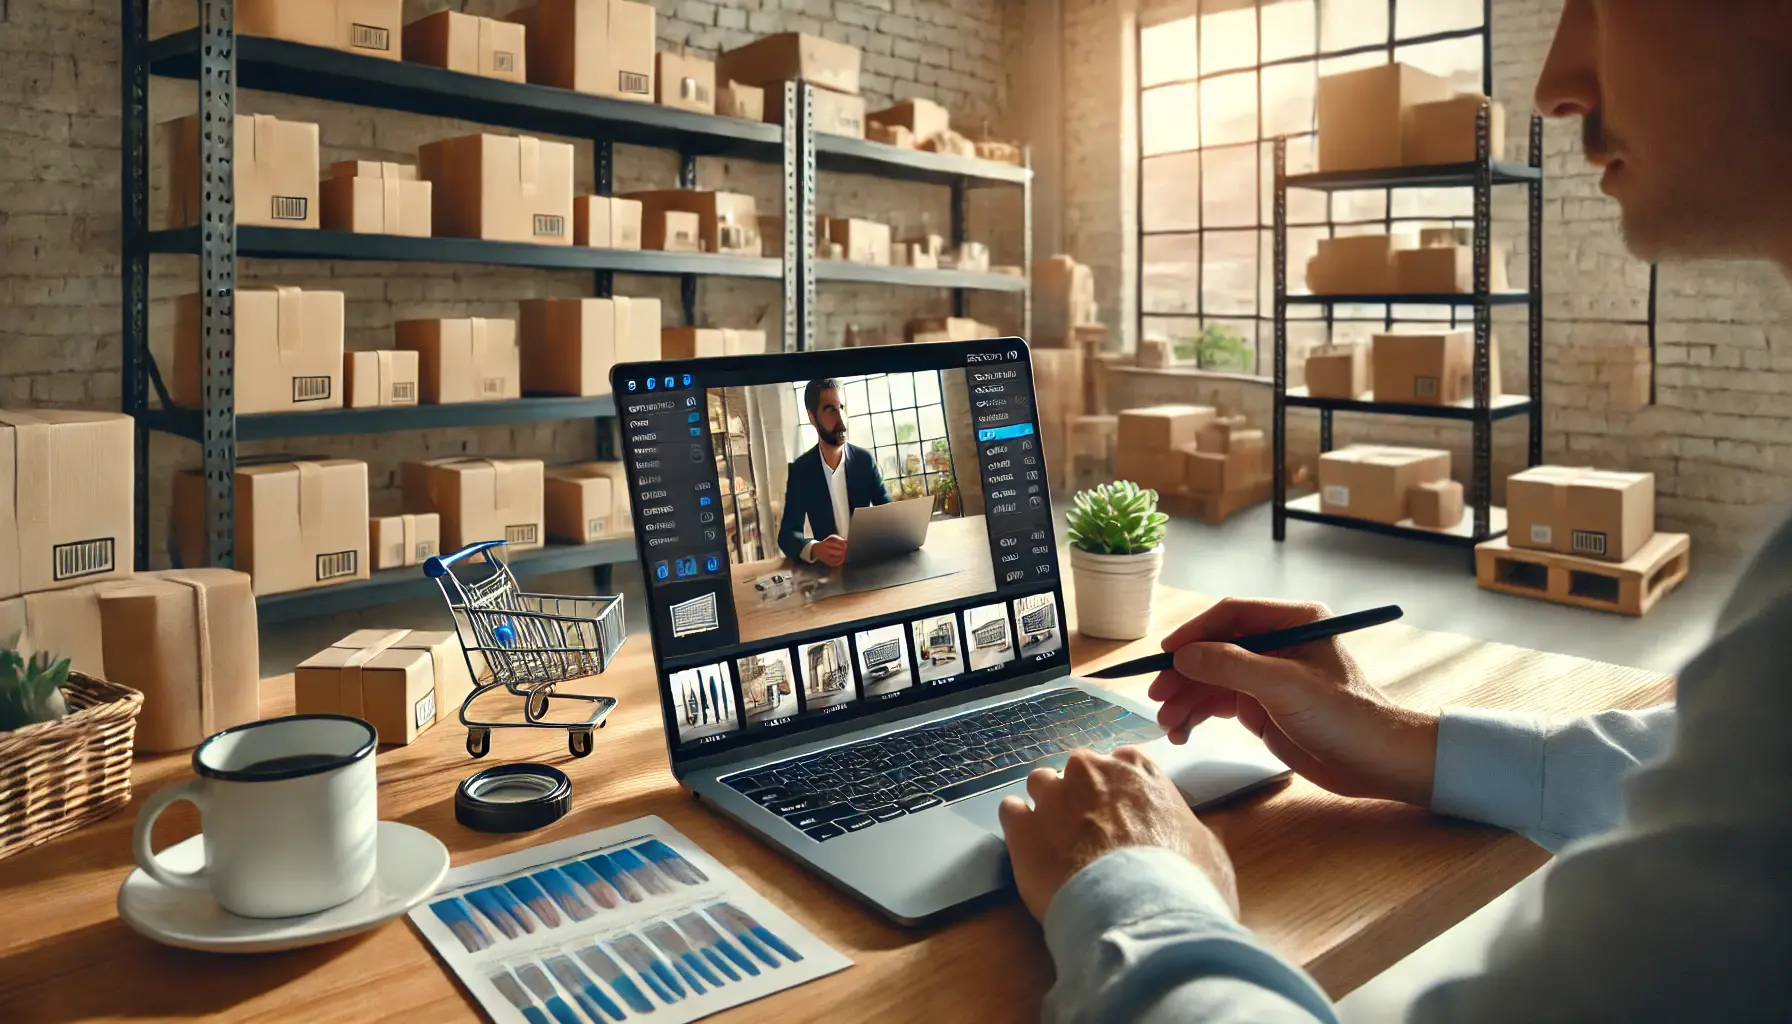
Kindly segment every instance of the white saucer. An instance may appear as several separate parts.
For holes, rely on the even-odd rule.
[[[449,853],[440,841],[423,830],[397,822],[378,822],[377,872],[368,887],[350,901],[311,915],[268,919],[244,918],[223,910],[208,891],[170,888],[148,877],[140,868],[132,871],[121,888],[117,902],[119,916],[136,931],[159,942],[183,948],[224,953],[256,953],[292,949],[327,942],[365,931],[408,912],[433,894],[450,867]],[[203,839],[196,835],[159,852],[158,857],[170,870],[191,871],[203,866]]]

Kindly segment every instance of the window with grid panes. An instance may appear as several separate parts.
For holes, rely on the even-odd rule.
[[[1221,363],[1210,368],[1269,375],[1274,345],[1273,259],[1274,139],[1287,136],[1287,174],[1316,171],[1316,82],[1319,77],[1396,60],[1450,78],[1459,91],[1487,91],[1485,0],[1203,0],[1197,12],[1140,27],[1139,338],[1172,340],[1183,360],[1193,360],[1194,339],[1209,327],[1220,327],[1242,340],[1249,366]],[[1472,192],[1466,189],[1288,192],[1288,291],[1305,292],[1304,268],[1321,238],[1357,233],[1387,233],[1472,219]],[[1327,341],[1364,340],[1388,321],[1387,306],[1337,307],[1328,333],[1322,307],[1290,305],[1288,339],[1291,370],[1300,366],[1306,349]],[[1454,310],[1401,310],[1400,320],[1450,319]]]
[[[952,475],[952,462],[943,404],[939,370],[876,374],[840,378],[848,420],[848,442],[871,452],[892,500],[934,494],[936,485]],[[796,412],[796,432],[790,450],[798,455],[814,445],[816,441],[803,401],[807,380],[792,384]]]

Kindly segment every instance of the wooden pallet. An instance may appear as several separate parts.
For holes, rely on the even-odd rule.
[[[1269,501],[1273,481],[1266,478],[1256,483],[1230,491],[1202,494],[1181,491],[1160,493],[1159,509],[1172,517],[1201,518],[1210,525],[1220,525],[1239,511]]]
[[[1688,575],[1690,567],[1690,536],[1658,533],[1624,564],[1511,547],[1504,536],[1481,544],[1476,549],[1477,585],[1483,589],[1631,616],[1642,616]]]

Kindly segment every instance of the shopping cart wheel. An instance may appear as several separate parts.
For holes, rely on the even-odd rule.
[[[481,758],[489,752],[490,746],[490,729],[483,727],[469,728],[466,743],[466,747],[470,755],[475,758]]]
[[[545,690],[538,689],[531,692],[527,698],[526,713],[530,721],[539,721],[548,713],[549,693]]]
[[[569,730],[568,736],[569,750],[573,756],[583,758],[592,752],[594,745],[594,738],[592,730],[588,728]]]

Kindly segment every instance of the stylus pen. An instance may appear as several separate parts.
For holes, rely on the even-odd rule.
[[[1262,654],[1304,645],[1394,621],[1402,617],[1404,611],[1396,604],[1327,618],[1288,628],[1225,641],[1254,653]],[[1175,652],[1165,652],[1121,663],[1086,675],[1090,679],[1118,679],[1173,670]]]

